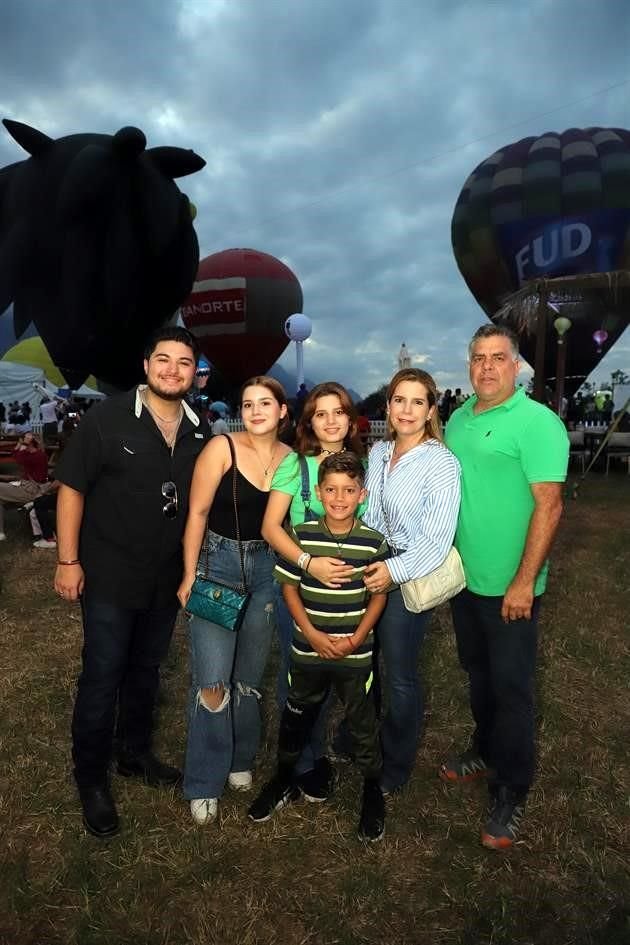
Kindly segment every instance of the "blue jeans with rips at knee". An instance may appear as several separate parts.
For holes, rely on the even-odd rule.
[[[191,678],[188,715],[188,735],[184,779],[184,794],[187,799],[221,797],[229,772],[252,769],[260,738],[261,721],[259,705],[260,687],[270,650],[275,620],[273,581],[274,556],[263,541],[243,541],[247,587],[251,595],[242,624],[236,633],[197,617],[192,618],[189,625]],[[233,584],[241,584],[238,543],[209,532],[210,555],[208,577]],[[222,704],[213,712],[203,703],[201,690],[221,686],[226,694]]]

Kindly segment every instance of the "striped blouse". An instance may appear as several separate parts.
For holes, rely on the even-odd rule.
[[[370,452],[367,479],[368,509],[363,517],[366,524],[383,533],[392,547],[398,550],[398,554],[387,559],[387,566],[393,581],[399,583],[429,574],[443,562],[452,545],[457,523],[460,501],[460,465],[455,456],[441,443],[434,439],[429,439],[405,453],[390,472],[389,465],[394,447],[394,441],[381,441],[376,443]]]

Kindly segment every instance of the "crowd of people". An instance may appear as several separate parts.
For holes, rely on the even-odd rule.
[[[84,641],[72,726],[72,759],[85,827],[102,839],[120,830],[110,770],[153,786],[182,784],[193,821],[201,827],[215,821],[225,790],[253,792],[260,735],[262,683],[275,631],[281,655],[275,695],[280,711],[277,757],[273,778],[258,786],[247,816],[261,824],[299,798],[321,804],[333,796],[340,758],[352,758],[362,776],[357,835],[365,841],[377,841],[385,834],[386,798],[404,789],[413,772],[424,723],[423,686],[417,663],[432,613],[407,610],[402,591],[406,583],[435,573],[455,545],[461,555],[467,587],[451,600],[459,660],[468,677],[474,731],[470,743],[440,765],[438,774],[447,784],[486,779],[491,803],[480,837],[486,848],[508,849],[517,837],[534,774],[534,686],[538,617],[546,580],[548,555],[560,517],[569,441],[561,419],[515,386],[520,365],[516,338],[507,328],[488,324],[476,331],[469,348],[472,396],[439,394],[430,374],[407,366],[397,372],[387,386],[387,437],[366,450],[366,430],[345,387],[333,381],[303,392],[293,443],[287,445],[288,399],[280,384],[266,375],[248,379],[240,393],[241,431],[209,430],[186,401],[198,360],[197,340],[183,328],[169,326],[152,337],[144,356],[146,382],[129,393],[108,398],[85,415],[57,463],[57,594],[82,606]],[[237,632],[203,615],[188,621],[191,670],[184,772],[157,758],[152,749],[153,715],[160,673],[180,607],[186,610],[198,579],[246,591],[244,615]],[[342,704],[342,720],[328,742],[334,698]]]

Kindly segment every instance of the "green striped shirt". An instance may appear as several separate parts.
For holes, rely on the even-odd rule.
[[[366,611],[369,594],[363,583],[363,573],[368,564],[383,560],[389,556],[388,544],[382,534],[370,528],[357,519],[351,532],[340,541],[339,536],[331,535],[322,519],[298,524],[292,527],[292,537],[299,547],[313,556],[335,557],[354,565],[355,571],[350,582],[337,589],[326,587],[312,575],[299,569],[296,564],[280,559],[273,573],[278,581],[298,587],[301,599],[310,621],[317,630],[336,636],[351,636]],[[351,654],[335,661],[321,658],[313,649],[295,622],[291,656],[294,662],[303,666],[337,666],[350,667],[363,672],[371,669],[374,630],[370,631],[362,645]]]

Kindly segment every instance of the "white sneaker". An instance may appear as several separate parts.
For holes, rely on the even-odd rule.
[[[215,820],[218,812],[218,798],[199,798],[190,801],[190,809],[193,820],[199,825],[204,825]]]
[[[231,788],[236,791],[246,792],[250,790],[252,786],[252,772],[248,770],[249,771],[230,772],[228,778],[228,783]]]
[[[6,540],[6,535],[4,532],[0,532],[0,541],[2,541]]]
[[[33,548],[46,549],[57,549],[57,542],[54,540],[46,540],[43,537],[33,543]]]

